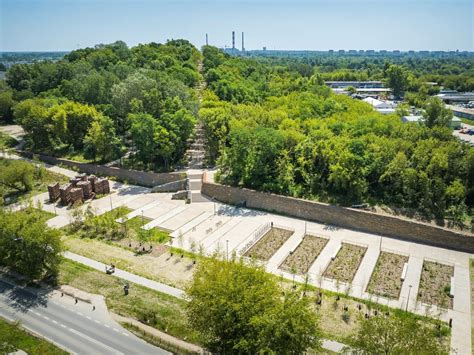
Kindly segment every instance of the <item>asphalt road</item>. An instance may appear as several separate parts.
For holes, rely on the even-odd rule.
[[[60,293],[54,293],[38,290],[26,289],[15,285],[7,280],[0,279],[0,316],[12,321],[19,320],[24,328],[38,334],[69,352],[79,354],[170,354],[162,349],[152,346],[123,328],[111,319],[106,312],[99,310],[93,310],[91,305],[80,301],[76,304],[73,298],[67,296],[61,297]]]

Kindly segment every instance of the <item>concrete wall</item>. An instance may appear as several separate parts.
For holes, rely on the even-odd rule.
[[[219,201],[230,204],[240,204],[244,202],[248,208],[259,209],[345,228],[429,245],[472,253],[474,253],[474,235],[468,232],[463,233],[394,216],[383,215],[356,209],[347,208],[311,201],[299,199],[227,186],[204,181],[202,187],[202,193]]]
[[[187,180],[188,179],[182,179],[180,180],[179,180],[163,184],[153,187],[151,191],[154,192],[160,193],[161,192],[178,192],[176,191],[186,190]]]
[[[168,173],[157,173],[132,170],[104,166],[78,162],[54,157],[46,155],[33,153],[24,151],[17,151],[17,153],[32,160],[33,156],[46,163],[54,165],[63,165],[83,173],[92,174],[99,176],[103,176],[114,177],[121,181],[126,181],[130,183],[148,187],[154,187],[154,186],[176,181],[181,180],[186,177],[186,173],[178,173],[174,172]]]

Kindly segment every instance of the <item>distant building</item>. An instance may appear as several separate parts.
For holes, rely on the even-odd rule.
[[[402,122],[406,123],[408,122],[417,123],[421,123],[424,121],[423,116],[419,115],[409,115],[407,116],[402,116],[401,118]]]
[[[442,99],[445,103],[460,102],[467,102],[474,101],[474,92],[459,93],[455,91],[453,92],[448,92],[444,90],[437,95],[440,99]]]
[[[326,81],[325,84],[330,87],[333,88],[346,88],[351,86],[357,89],[360,88],[383,88],[383,83],[380,81]]]
[[[453,118],[450,123],[450,127],[453,129],[457,130],[462,128],[462,120],[458,117],[453,117]]]
[[[451,109],[451,110],[455,116],[469,119],[474,121],[474,110],[473,108],[457,107],[458,106],[447,105],[447,107]]]
[[[411,115],[407,116],[404,116],[400,119],[405,123],[409,122],[417,123],[421,123],[425,122],[423,116],[419,115]],[[449,124],[450,128],[457,130],[461,128],[462,127],[462,123],[461,119],[457,117],[453,117]]]

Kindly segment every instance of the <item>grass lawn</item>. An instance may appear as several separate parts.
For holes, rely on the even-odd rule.
[[[66,248],[71,252],[108,264],[113,263],[116,267],[144,277],[168,284],[177,287],[183,288],[192,277],[193,267],[193,261],[186,256],[182,258],[178,254],[174,254],[171,258],[170,253],[166,252],[158,256],[147,254],[137,255],[135,251],[125,246],[120,246],[113,242],[106,242],[103,240],[88,238],[79,238],[72,236],[64,236],[63,241]]]
[[[56,216],[54,214],[34,207],[35,206],[32,206],[12,213],[17,216],[19,220],[20,220],[27,216],[30,218],[34,217],[35,220],[39,220],[43,222],[44,222]]]
[[[123,287],[124,281],[120,279],[92,269],[80,264],[65,259],[61,264],[59,276],[59,283],[69,285],[88,292],[105,296],[107,305],[109,310],[123,316],[135,318],[145,323],[169,334],[193,343],[197,343],[197,335],[188,327],[184,311],[185,301],[160,293],[138,285],[130,283],[130,292],[128,296],[124,296],[123,291]]]
[[[10,323],[0,318],[0,354],[7,354],[15,351],[19,348],[29,354],[67,354],[67,353],[54,345],[44,340],[37,337],[22,329],[20,324],[14,323]]]
[[[44,166],[40,166],[35,172],[32,180],[33,182],[31,190],[26,192],[16,190],[12,188],[4,186],[2,192],[3,198],[6,205],[29,199],[30,198],[36,195],[47,191],[47,186],[52,183],[57,182],[61,184],[69,181],[68,177],[64,175],[52,172],[44,168]],[[4,165],[9,159],[0,158],[0,169],[2,169],[2,165]],[[29,163],[33,166],[35,164]]]

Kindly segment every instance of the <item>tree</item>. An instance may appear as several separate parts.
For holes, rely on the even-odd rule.
[[[15,103],[13,99],[13,95],[12,91],[6,91],[4,92],[0,92],[0,122],[7,122],[11,121],[13,112],[12,109]]]
[[[119,139],[116,135],[114,126],[112,120],[106,116],[100,116],[97,120],[92,123],[84,139],[84,156],[88,159],[98,160],[104,162],[110,161],[116,159],[120,154],[121,144]]]
[[[361,325],[356,335],[351,338],[350,347],[356,350],[362,354],[424,354],[448,354],[448,350],[444,344],[440,343],[434,326],[426,323],[420,322],[414,315],[406,315],[405,317],[383,316],[377,316],[366,319],[361,319]]]
[[[396,98],[402,96],[406,89],[408,85],[408,74],[406,70],[402,66],[398,65],[390,65],[386,71],[385,76],[387,81],[387,85],[393,90],[393,94]]]
[[[151,163],[155,160],[156,152],[155,132],[157,123],[151,115],[143,113],[138,113],[136,114],[130,114],[129,119],[131,123],[131,128],[130,132],[132,141],[137,151],[137,155],[138,159],[147,165]]]
[[[203,260],[196,269],[192,283],[186,290],[188,301],[186,310],[190,324],[200,335],[204,345],[212,352],[221,353],[255,353],[264,352],[288,354],[299,354],[309,349],[319,350],[317,318],[309,303],[308,298],[301,297],[299,290],[285,291],[284,297],[275,279],[261,268],[246,265],[241,261],[232,260],[225,262],[213,258]]]
[[[19,192],[26,192],[31,190],[33,185],[35,168],[34,170],[33,165],[27,162],[19,160],[5,160],[1,159],[0,162],[0,184],[7,188],[15,190]]]
[[[0,209],[0,264],[18,272],[30,279],[39,279],[37,278],[56,276],[61,259],[61,254],[63,250],[59,231],[49,228],[41,217],[30,207],[28,209],[18,212],[7,212]]]
[[[453,115],[451,110],[445,107],[444,103],[440,98],[436,97],[432,97],[427,100],[423,114],[424,121],[427,127],[432,128],[436,126],[443,127],[448,127],[452,119]]]

